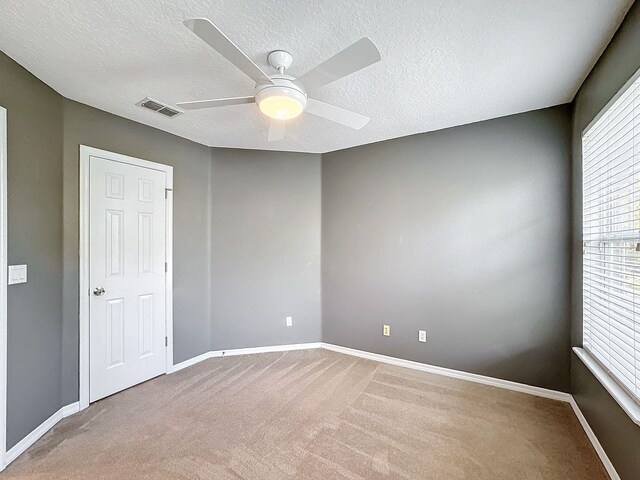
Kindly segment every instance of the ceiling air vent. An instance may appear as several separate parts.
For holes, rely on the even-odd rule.
[[[146,98],[137,103],[138,106],[151,110],[155,112],[163,115],[167,117],[172,118],[181,114],[185,112],[169,106],[151,98],[147,97]]]

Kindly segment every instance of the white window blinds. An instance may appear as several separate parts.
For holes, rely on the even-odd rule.
[[[584,134],[582,140],[583,166],[583,347],[624,387],[636,398],[640,400],[640,77],[611,103],[601,116]]]

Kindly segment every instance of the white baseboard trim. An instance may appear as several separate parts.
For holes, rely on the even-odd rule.
[[[313,349],[321,348],[322,344],[319,342],[314,343],[294,344],[246,348],[212,351],[206,352],[191,359],[179,363],[173,366],[170,373],[173,373],[208,359],[219,357],[244,355],[264,353],[278,352]]]
[[[79,402],[76,402],[65,406],[61,409],[62,411],[62,417],[65,418],[76,413],[80,411],[80,406]]]
[[[408,368],[468,381],[538,396],[566,402],[571,402],[572,396],[568,393],[528,385],[481,375],[435,366],[428,364],[368,352],[330,344],[323,343],[322,348],[340,353],[368,359],[384,363]]]
[[[621,480],[616,470],[587,421],[573,397],[572,397],[569,403],[588,437],[611,479],[612,480]]]
[[[174,365],[169,369],[167,373],[170,374],[189,367],[196,364],[213,357],[213,352],[209,351],[211,352],[206,352],[197,356]]]
[[[79,411],[79,402],[75,402],[75,403],[62,407],[8,451],[6,453],[4,457],[3,468],[7,466],[17,458],[52,428],[60,421],[64,418],[69,416]]]

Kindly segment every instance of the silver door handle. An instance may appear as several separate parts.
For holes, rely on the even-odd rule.
[[[96,296],[100,296],[105,294],[106,292],[104,288],[102,287],[98,287],[94,289],[93,294]]]

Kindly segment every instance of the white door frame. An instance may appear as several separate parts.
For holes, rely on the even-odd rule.
[[[166,373],[171,373],[173,366],[173,218],[173,167],[86,146],[80,144],[80,236],[79,251],[80,271],[79,294],[79,398],[80,410],[87,408],[90,402],[90,371],[89,366],[90,360],[89,305],[90,295],[89,272],[89,256],[90,246],[89,242],[90,208],[90,186],[89,163],[92,156],[136,166],[143,167],[165,172],[167,185],[166,196],[167,200],[166,211],[166,259],[167,265],[166,280],[166,333],[167,337],[166,360]]]
[[[7,253],[7,110],[0,106],[0,273],[0,398],[0,472],[5,468],[6,447],[7,393],[7,282],[8,278]]]

